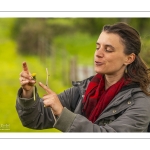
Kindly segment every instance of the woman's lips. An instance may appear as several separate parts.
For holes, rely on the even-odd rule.
[[[101,62],[95,61],[95,64],[101,66],[99,65],[103,65],[103,63]]]

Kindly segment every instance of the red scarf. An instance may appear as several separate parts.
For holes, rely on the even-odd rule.
[[[111,86],[106,90],[105,89],[105,81],[103,76],[99,74],[98,74],[94,76],[89,84],[85,93],[85,95],[83,101],[83,112],[88,119],[93,122],[95,122],[98,117],[114,97],[120,90],[123,86],[127,84],[126,80],[123,78],[122,78],[116,83]]]

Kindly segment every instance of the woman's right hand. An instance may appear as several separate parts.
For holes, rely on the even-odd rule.
[[[28,98],[32,97],[33,87],[36,82],[37,81],[33,80],[33,78],[31,74],[28,69],[28,67],[26,62],[23,62],[22,66],[23,68],[22,72],[20,74],[19,80],[22,88],[23,90],[22,97],[27,98]]]

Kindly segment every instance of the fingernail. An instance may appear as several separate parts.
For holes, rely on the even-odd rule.
[[[43,83],[39,82],[40,85]]]

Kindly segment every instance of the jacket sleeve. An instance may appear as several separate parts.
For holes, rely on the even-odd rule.
[[[22,92],[22,88],[20,88],[18,92],[16,103],[16,109],[19,117],[21,121],[23,126],[33,129],[43,129],[52,128],[54,123],[54,119],[50,109],[49,107],[44,107],[43,102],[43,101],[39,96],[37,92],[36,93],[36,98],[35,102],[33,98],[28,99],[22,98],[20,96]]]
[[[22,98],[21,97],[22,89],[21,87],[18,91],[18,93],[16,103],[16,109],[19,117],[21,121],[23,126],[33,129],[42,129],[53,128],[54,123],[55,121],[51,112],[51,109],[48,107],[44,107],[43,102],[43,101],[39,96],[36,88],[36,98],[35,102],[33,98],[28,99]],[[72,87],[70,88],[59,94],[58,93],[58,97],[62,105],[70,110],[72,110],[72,100],[73,100],[77,101],[79,97],[79,94],[76,87]]]
[[[98,125],[98,121],[96,125],[83,116],[79,114],[75,114],[66,108],[64,108],[62,113],[55,124],[54,123],[54,127],[64,132],[147,132],[148,125],[150,121],[150,99],[143,94],[144,95],[137,96],[135,95],[132,99],[132,103],[128,108],[124,108],[124,113],[117,118],[104,125]]]

